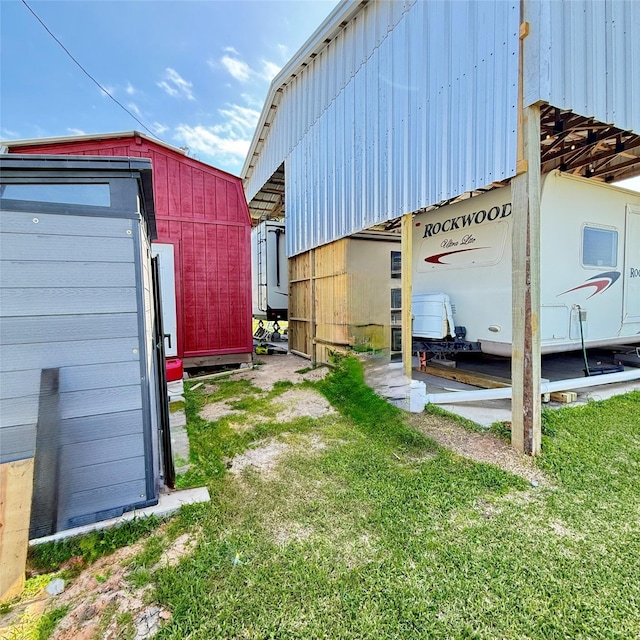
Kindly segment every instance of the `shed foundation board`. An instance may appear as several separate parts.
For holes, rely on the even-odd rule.
[[[34,462],[33,458],[0,464],[0,602],[8,601],[19,595],[24,585],[25,577],[25,567],[28,547],[31,499],[33,483]]]
[[[231,354],[194,357],[185,358],[183,361],[185,369],[223,365],[242,364],[252,362],[252,352],[247,353],[235,353]]]
[[[157,505],[152,506],[125,513],[119,517],[71,529],[48,536],[28,541],[31,546],[65,539],[85,534],[93,531],[116,527],[125,522],[153,515],[157,517],[166,517],[177,511],[184,505],[208,502],[210,497],[206,486],[205,487],[176,491],[161,495]]]

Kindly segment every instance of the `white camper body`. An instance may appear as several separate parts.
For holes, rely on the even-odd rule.
[[[562,352],[581,348],[581,331],[587,347],[640,343],[640,193],[554,171],[543,178],[541,192],[540,217],[541,353]],[[511,356],[512,326],[512,260],[511,243],[512,223],[511,188],[505,187],[436,210],[416,215],[413,222],[413,284],[412,307],[414,338],[445,340],[454,335],[454,326],[466,327],[466,341],[479,343],[483,353]]]
[[[264,221],[252,229],[251,234],[252,269],[252,313],[255,318],[273,321],[288,319],[288,263],[285,244],[285,222],[273,221]]]

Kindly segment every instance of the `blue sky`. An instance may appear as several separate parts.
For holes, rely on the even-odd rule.
[[[188,146],[192,156],[237,175],[241,168],[271,80],[337,5],[335,0],[29,0],[28,4],[87,71],[162,140],[175,146]],[[0,0],[0,140],[24,139],[137,130],[147,133],[134,119],[105,95],[76,65],[44,29],[20,0]]]

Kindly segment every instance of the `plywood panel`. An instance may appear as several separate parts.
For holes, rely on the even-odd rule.
[[[315,276],[318,278],[328,276],[344,274],[347,270],[347,249],[349,240],[341,240],[319,247],[315,251]]]
[[[26,559],[28,548],[31,496],[33,484],[33,458],[0,465],[0,568],[0,601],[7,601],[19,595],[24,585]]]

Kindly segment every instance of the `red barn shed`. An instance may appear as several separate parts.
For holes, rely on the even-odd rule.
[[[135,131],[131,132],[4,142],[12,153],[124,156],[151,158],[158,238],[157,242],[173,246],[177,335],[169,353],[177,348],[177,356],[183,359],[186,367],[193,367],[250,362],[252,349],[250,216],[240,178],[189,157],[182,151]]]

